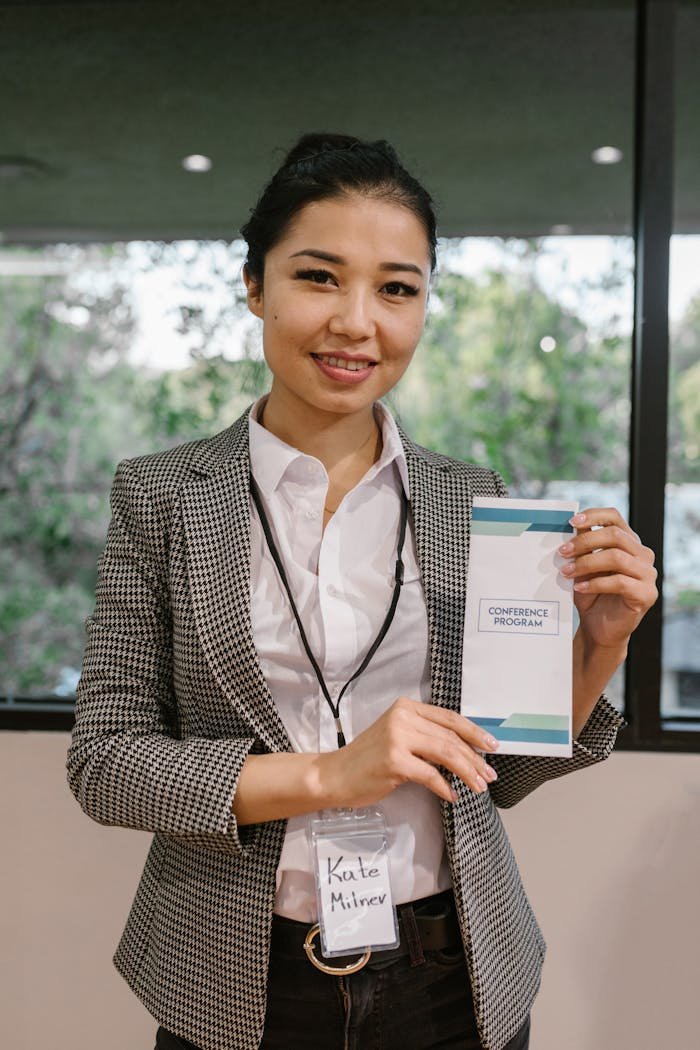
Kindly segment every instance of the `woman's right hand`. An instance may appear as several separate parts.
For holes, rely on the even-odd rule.
[[[320,774],[325,788],[334,805],[360,807],[378,802],[400,785],[409,781],[423,785],[444,801],[455,801],[455,795],[448,782],[437,767],[441,766],[458,777],[476,793],[484,792],[497,775],[479,752],[497,751],[497,741],[469,719],[453,711],[400,696],[385,713],[347,746],[321,756]]]
[[[455,795],[438,766],[454,774],[476,793],[484,792],[497,775],[480,753],[497,751],[497,741],[474,723],[455,712],[400,696],[383,715],[349,744],[341,749],[322,753],[276,753],[248,756],[241,771],[232,805],[233,812],[240,825],[300,815],[322,809],[376,804],[400,785],[409,781],[423,785],[445,801],[455,801]]]

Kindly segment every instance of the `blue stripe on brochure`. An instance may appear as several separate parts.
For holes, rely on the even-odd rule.
[[[572,515],[572,511],[500,508],[472,507],[472,520],[507,522],[513,521],[531,523],[564,524],[568,522]]]

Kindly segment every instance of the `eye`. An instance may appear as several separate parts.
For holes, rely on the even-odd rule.
[[[315,284],[324,285],[334,280],[333,274],[326,270],[322,269],[306,269],[296,271],[295,278],[301,280],[308,281]]]
[[[418,295],[419,287],[403,282],[393,281],[385,284],[383,289],[385,293],[392,297],[414,297]]]

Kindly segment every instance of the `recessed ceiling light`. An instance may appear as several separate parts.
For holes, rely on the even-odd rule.
[[[210,158],[204,155],[196,154],[192,154],[183,158],[182,163],[182,167],[187,171],[193,173],[205,173],[211,170],[212,166],[212,162]]]
[[[550,234],[557,236],[565,236],[573,233],[573,226],[566,224],[556,224],[550,227]]]
[[[540,341],[539,345],[542,351],[546,353],[551,353],[556,347],[556,341],[553,337],[549,336],[544,336]]]
[[[594,150],[591,154],[591,158],[595,164],[606,165],[619,163],[623,158],[623,154],[621,150],[614,146],[603,146]]]
[[[43,175],[48,174],[48,168],[41,163],[30,158],[18,156],[0,156],[0,178],[21,178],[30,176]]]

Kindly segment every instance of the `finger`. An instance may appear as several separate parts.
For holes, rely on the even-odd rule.
[[[417,713],[423,718],[449,729],[473,747],[489,752],[498,750],[499,742],[492,735],[461,714],[430,704],[419,704],[417,706]]]
[[[642,543],[640,536],[635,532],[620,512],[614,508],[588,508],[573,517],[569,522],[576,526],[578,535],[589,534],[590,541],[596,540],[600,529],[606,526],[613,526],[619,529],[632,539],[639,554],[648,564],[655,564],[655,555],[653,550]],[[595,536],[590,536],[591,532]],[[599,545],[596,541],[595,546]]]
[[[623,529],[632,535],[633,531],[621,513],[614,507],[606,508],[587,508],[579,512],[570,519],[570,523],[576,528],[578,532],[587,531],[597,526],[615,525]]]
[[[604,576],[598,576],[584,580],[579,580],[574,583],[574,590],[588,595],[607,594],[614,594],[623,598],[630,607],[639,612],[646,611],[656,600],[658,593],[654,584],[647,581],[638,581],[622,574],[611,574]]]
[[[411,760],[406,765],[406,779],[414,783],[424,786],[439,798],[449,802],[454,802],[457,798],[451,786],[437,767],[415,756],[411,756]]]
[[[448,769],[474,791],[483,792],[491,782],[497,779],[497,773],[484,759],[476,748],[492,751],[497,750],[499,742],[464,716],[429,704],[423,704],[400,697],[393,706],[394,717],[399,719],[401,734],[400,744],[401,750],[419,756],[432,765],[438,765]],[[403,754],[400,758],[401,765],[404,758]]]
[[[498,778],[496,772],[486,761],[481,754],[473,749],[456,734],[436,724],[425,721],[424,725],[432,727],[422,734],[422,739],[417,738],[414,752],[428,761],[438,764],[451,771],[475,790],[481,790],[483,781],[489,783]]]
[[[567,562],[560,570],[565,577],[576,579],[587,576],[614,574],[623,574],[639,580],[645,579],[656,570],[651,569],[647,563],[619,548],[612,549],[600,549],[588,554],[578,556],[575,560]]]
[[[636,557],[640,555],[642,551],[647,549],[638,544],[632,533],[616,525],[610,525],[581,533],[562,544],[558,550],[559,554],[565,557],[577,557],[581,555],[605,548],[618,548]]]

